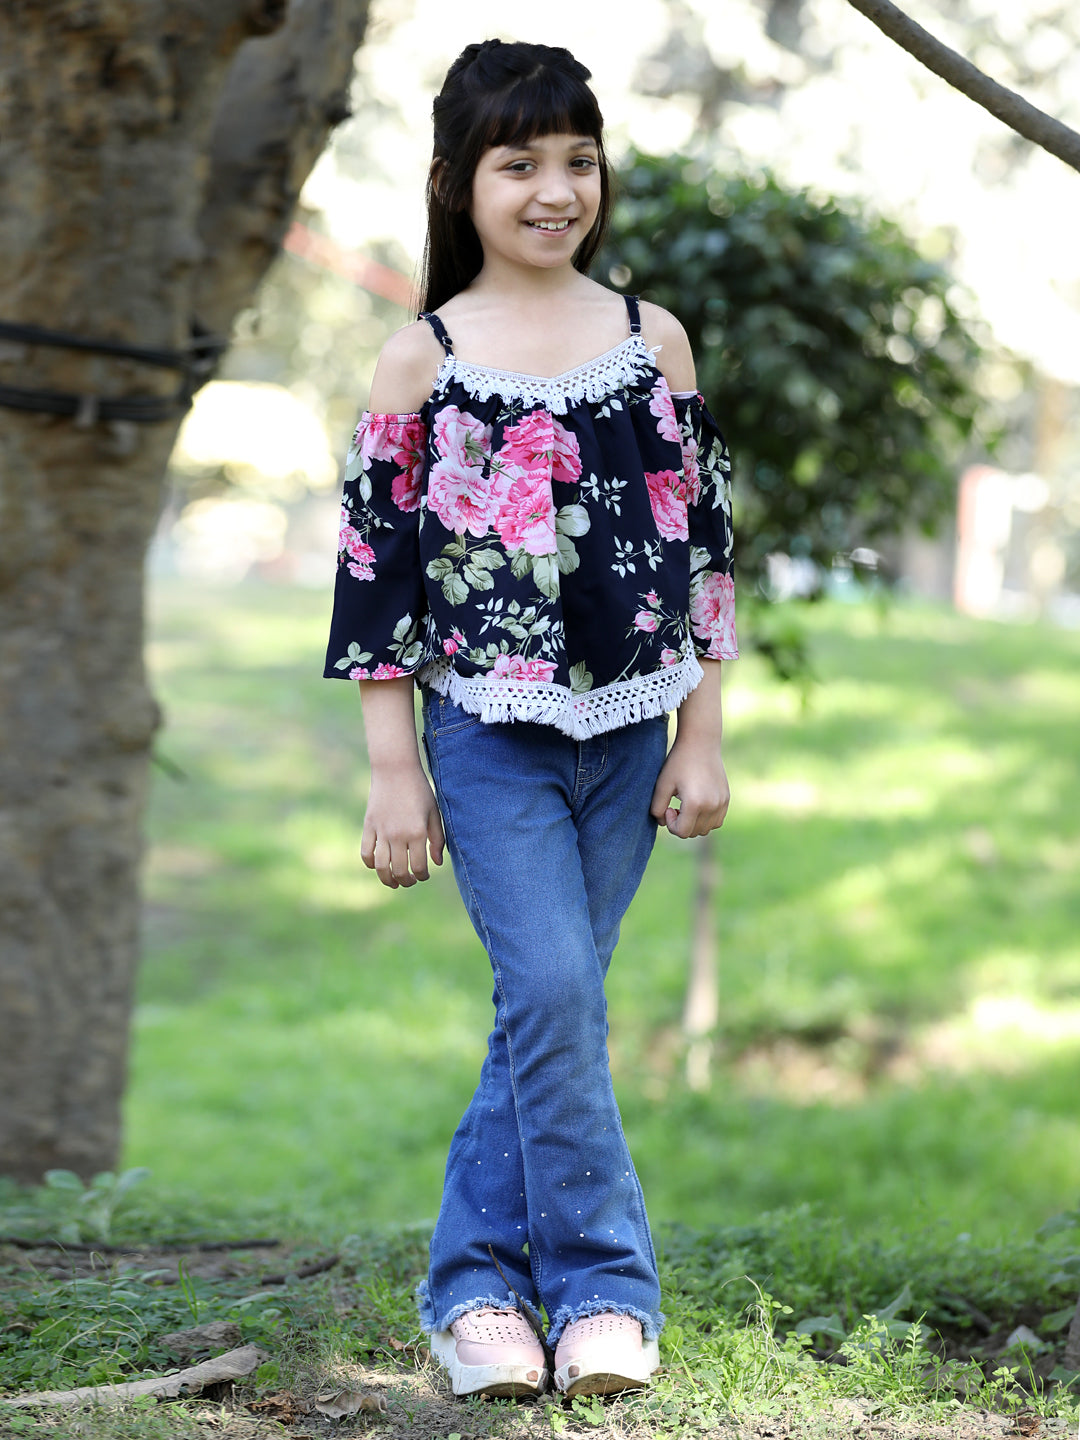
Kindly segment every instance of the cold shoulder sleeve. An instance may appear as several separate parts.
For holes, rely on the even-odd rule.
[[[420,499],[428,429],[419,414],[396,415],[364,413],[356,430],[346,463],[341,511],[335,593],[324,675],[328,678],[387,679],[413,673],[422,662],[424,622],[427,610],[419,554]]]
[[[690,619],[696,654],[701,659],[738,659],[735,619],[731,506],[730,463],[726,441],[700,394],[674,397],[682,447],[687,496],[691,570],[690,595]]]

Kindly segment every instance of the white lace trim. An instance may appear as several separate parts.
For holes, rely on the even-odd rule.
[[[507,401],[518,401],[528,407],[542,407],[554,414],[565,414],[571,406],[583,402],[598,403],[655,369],[654,351],[646,347],[640,334],[630,336],[614,348],[574,369],[552,377],[500,370],[469,363],[452,354],[447,356],[439,372],[437,386],[441,388],[452,379],[457,380],[478,400],[485,401],[495,396]]]
[[[700,682],[704,671],[692,652],[675,665],[576,695],[568,687],[548,682],[517,682],[490,676],[463,677],[455,671],[448,657],[439,657],[419,669],[419,679],[486,723],[525,721],[548,724],[573,739],[580,740],[666,713],[677,707]]]

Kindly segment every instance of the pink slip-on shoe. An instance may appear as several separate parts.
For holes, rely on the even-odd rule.
[[[566,1327],[557,1345],[555,1355],[555,1386],[570,1398],[580,1395],[607,1394],[644,1386],[660,1362],[657,1340],[644,1341],[640,1324],[631,1317],[607,1312],[576,1321]]]
[[[454,1321],[449,1329],[432,1333],[431,1352],[448,1372],[454,1395],[459,1396],[482,1393],[496,1397],[540,1394],[546,1388],[548,1377],[543,1349],[525,1317],[518,1310],[501,1310],[488,1307],[467,1312]]]

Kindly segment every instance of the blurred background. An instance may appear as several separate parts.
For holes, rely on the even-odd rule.
[[[384,893],[358,859],[367,770],[355,687],[320,681],[334,560],[340,464],[383,340],[407,319],[423,225],[431,98],[463,44],[493,35],[567,45],[591,69],[624,188],[603,279],[668,303],[692,331],[702,387],[733,444],[744,658],[727,669],[728,761],[734,808],[713,856],[663,837],[611,971],[612,1060],[629,1138],[656,1220],[718,1225],[805,1203],[860,1225],[941,1223],[962,1234],[1029,1233],[1080,1194],[1080,777],[1080,192],[1075,175],[925,71],[841,0],[638,0],[636,6],[380,0],[357,60],[352,110],[306,184],[298,217],[218,376],[197,395],[172,458],[170,496],[151,557],[151,669],[167,718],[158,740],[142,972],[125,1159],[170,1186],[338,1224],[433,1218],[447,1143],[477,1075],[489,1025],[489,972],[447,872],[411,892]],[[1000,80],[1075,127],[1080,117],[1080,18],[1048,0],[914,0],[906,9]],[[849,344],[814,355],[811,319],[851,311]],[[694,953],[716,979],[716,1019],[687,998]]]

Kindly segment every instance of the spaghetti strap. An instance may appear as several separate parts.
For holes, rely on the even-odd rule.
[[[429,312],[420,312],[417,318],[427,321],[442,345],[447,355],[452,357],[454,353],[452,341],[442,321],[436,314]]]
[[[631,335],[641,335],[641,323],[638,300],[637,296],[626,294],[624,298],[629,318]]]

